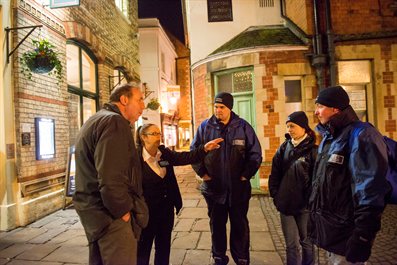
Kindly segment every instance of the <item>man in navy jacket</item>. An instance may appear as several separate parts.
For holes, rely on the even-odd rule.
[[[309,202],[311,212],[310,216],[309,235],[314,243],[328,251],[329,264],[362,264],[369,259],[373,242],[381,224],[381,215],[385,206],[385,197],[390,189],[385,177],[388,166],[387,153],[387,148],[381,134],[373,127],[359,121],[358,117],[349,103],[349,96],[341,86],[325,88],[319,94],[316,100],[316,108],[315,113],[320,122],[316,129],[322,134],[323,138],[319,146],[317,158],[314,168],[312,188],[312,192]]]
[[[191,146],[192,150],[209,141],[220,137],[224,139],[219,148],[210,152],[201,163],[193,165],[194,170],[203,180],[201,190],[207,203],[210,222],[212,245],[212,253],[215,264],[227,264],[229,260],[226,254],[227,245],[226,224],[229,216],[231,225],[230,238],[230,249],[234,262],[239,265],[249,264],[249,246],[250,242],[249,235],[249,226],[247,215],[251,193],[250,180],[258,170],[262,161],[261,147],[258,139],[251,125],[232,111],[233,105],[233,97],[230,93],[221,92],[215,97],[214,114],[211,118],[204,121],[199,127]]]

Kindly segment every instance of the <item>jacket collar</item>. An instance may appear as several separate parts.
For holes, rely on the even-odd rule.
[[[103,109],[105,109],[109,111],[114,112],[118,114],[126,120],[130,126],[132,128],[133,128],[133,124],[132,124],[126,119],[125,119],[117,105],[116,105],[112,103],[105,103]]]
[[[104,109],[114,112],[118,113],[118,114],[122,115],[117,105],[116,105],[112,103],[105,103],[104,105]]]
[[[221,127],[221,128],[230,126],[238,122],[238,120],[239,116],[232,111],[231,112],[231,116],[229,121],[228,124],[224,125],[223,123],[219,122],[215,115],[211,115],[213,116],[209,119],[209,123],[213,125],[214,126]]]
[[[340,133],[345,127],[359,119],[357,115],[351,106],[349,104],[349,106],[338,114],[335,115],[331,117],[327,124],[321,124],[321,123],[316,126],[316,130],[320,132],[323,135],[327,134],[331,134],[333,136],[340,134]]]

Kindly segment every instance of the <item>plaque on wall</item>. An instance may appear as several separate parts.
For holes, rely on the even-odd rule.
[[[207,0],[208,18],[208,22],[216,22],[229,21],[233,21],[232,6],[232,0]]]
[[[22,133],[21,136],[22,142],[22,146],[30,146],[31,144],[31,137],[30,133],[24,132],[26,133]]]

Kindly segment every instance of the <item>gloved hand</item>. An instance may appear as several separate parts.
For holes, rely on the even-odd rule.
[[[353,233],[353,234],[347,243],[346,258],[346,260],[353,263],[358,262],[364,262],[368,260],[371,254],[372,242],[372,240],[364,238],[364,237],[357,234],[358,233]]]

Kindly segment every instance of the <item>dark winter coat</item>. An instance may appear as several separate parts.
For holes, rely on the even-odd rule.
[[[385,177],[388,166],[387,149],[381,134],[373,127],[364,128],[349,145],[350,134],[354,124],[358,119],[353,109],[350,106],[339,114],[334,115],[326,125],[318,125],[317,128],[324,138],[319,146],[317,159],[315,164],[312,187],[312,192],[309,202],[310,211],[309,236],[316,245],[328,251],[344,256],[348,247],[347,242],[353,235],[367,239],[371,242],[380,228],[382,214],[384,207],[385,196],[388,191],[388,185]]]
[[[294,147],[292,143],[289,134],[286,134],[287,139],[278,149],[273,158],[271,174],[269,177],[269,188],[270,196],[274,199],[274,203],[278,211],[285,215],[296,215],[301,213],[307,209],[309,196],[311,191],[312,172],[314,164],[316,158],[317,148],[315,144],[315,138],[308,135],[300,144]]]
[[[218,203],[223,204],[228,200],[230,204],[234,201],[246,201],[251,195],[251,187],[249,181],[240,181],[242,176],[248,179],[252,178],[259,168],[262,161],[261,147],[258,139],[251,125],[233,112],[231,112],[231,118],[229,122],[226,126],[216,120],[218,119],[213,115],[210,119],[206,120],[198,127],[197,132],[191,145],[192,150],[209,141],[219,137],[225,139],[220,144],[220,148],[209,152],[202,163],[193,165],[193,168],[200,177],[206,174],[211,177],[211,181],[204,181],[201,187],[202,193]]]
[[[75,149],[76,165],[76,189],[73,199],[73,203],[82,223],[89,242],[95,241],[105,234],[108,226],[116,219],[120,218],[125,214],[131,211],[133,228],[136,237],[139,237],[140,229],[147,225],[148,217],[148,210],[143,198],[141,182],[141,166],[133,138],[129,121],[122,116],[117,106],[112,104],[106,104],[104,108],[88,119],[82,127],[77,137]]]

